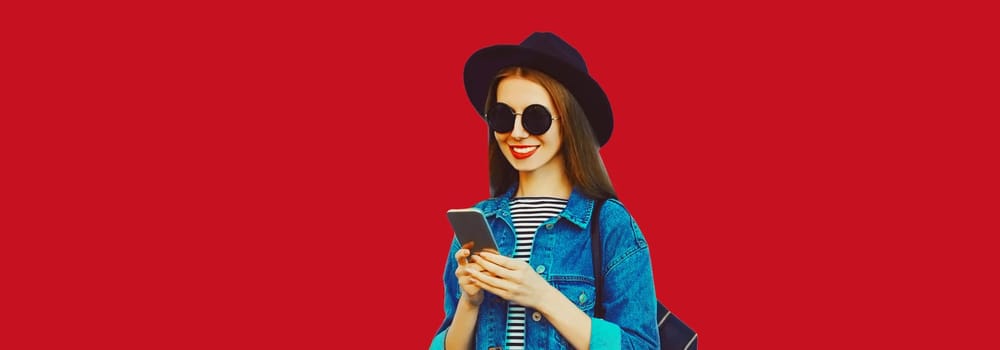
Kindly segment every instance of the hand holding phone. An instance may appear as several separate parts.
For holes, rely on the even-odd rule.
[[[465,208],[461,209],[451,209],[447,211],[447,215],[456,236],[462,247],[470,250],[473,255],[485,250],[499,255],[498,249],[490,228],[483,213],[479,210],[475,208]]]

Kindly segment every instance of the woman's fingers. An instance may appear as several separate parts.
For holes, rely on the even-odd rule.
[[[471,252],[467,249],[460,249],[455,254],[455,258],[459,265],[455,270],[455,274],[459,285],[463,293],[474,305],[478,305],[482,299],[482,288],[476,284],[470,272],[477,272],[483,269],[480,265],[468,262],[468,258]]]
[[[494,264],[509,270],[513,270],[518,268],[524,266],[524,262],[510,258],[485,250],[479,254],[482,258]]]
[[[499,254],[499,252],[492,248],[484,248],[480,251],[485,252],[486,252],[497,255]]]
[[[473,262],[482,267],[482,269],[488,272],[493,275],[501,278],[508,279],[514,277],[514,273],[509,269],[499,265],[483,257],[487,254],[479,253],[481,254],[476,255],[471,258]]]
[[[511,281],[501,278],[495,277],[486,271],[482,270],[478,271],[469,269],[468,271],[474,282],[478,282],[482,286],[486,287],[497,295],[496,290],[501,290],[505,291],[513,289],[517,285]]]
[[[468,249],[462,248],[464,249],[460,249],[455,253],[454,257],[457,262],[460,266],[464,266],[469,263],[468,262],[468,258],[471,254],[470,250]]]
[[[529,307],[536,307],[550,285],[526,262],[499,255],[484,252],[472,256],[470,266],[480,265],[483,271],[470,272],[471,281],[482,289],[497,295],[504,299]]]

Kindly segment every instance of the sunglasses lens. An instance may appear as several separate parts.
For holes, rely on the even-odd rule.
[[[529,105],[524,111],[522,117],[523,118],[522,122],[525,129],[528,133],[535,135],[541,135],[548,131],[552,122],[552,118],[550,113],[544,106],[538,105]]]
[[[501,103],[497,103],[487,112],[487,120],[491,128],[496,132],[503,133],[511,132],[513,129],[515,118],[514,111],[508,105]]]

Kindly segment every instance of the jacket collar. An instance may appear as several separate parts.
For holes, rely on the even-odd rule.
[[[576,225],[582,229],[586,227],[590,221],[595,201],[580,192],[574,187],[568,200],[566,207],[560,214],[561,217]],[[485,200],[479,208],[487,217],[492,216],[510,217],[510,200],[517,190],[518,186],[515,184],[502,195]]]

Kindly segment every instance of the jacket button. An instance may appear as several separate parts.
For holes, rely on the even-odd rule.
[[[554,225],[550,223],[551,224],[547,224],[546,227],[546,228],[551,230],[552,229]]]
[[[585,303],[587,299],[585,293],[581,293],[579,296],[579,302],[581,305]]]
[[[538,321],[540,321],[542,317],[540,313],[536,311],[532,315],[532,319],[537,322]]]
[[[546,269],[544,265],[538,265],[536,268],[536,272],[540,274],[545,272]]]

